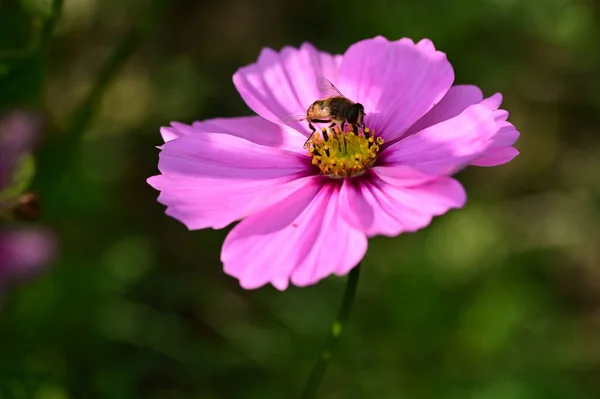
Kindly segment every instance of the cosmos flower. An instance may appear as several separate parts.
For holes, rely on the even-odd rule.
[[[29,184],[18,179],[31,179],[31,174],[24,175],[18,171],[21,162],[34,148],[40,135],[41,121],[38,115],[22,110],[16,110],[1,116],[0,121],[0,219],[5,219],[0,227],[0,292],[6,290],[8,286],[32,277],[38,273],[53,259],[56,251],[56,240],[54,235],[48,228],[27,224],[20,223],[14,220],[16,216],[21,215],[26,207],[37,202],[34,194],[21,192]]]
[[[332,274],[345,275],[361,261],[367,250],[368,238],[379,235],[391,237],[425,228],[434,217],[465,205],[466,191],[451,175],[468,165],[493,166],[507,163],[519,153],[513,146],[520,134],[507,120],[508,112],[499,109],[502,98],[499,93],[484,99],[480,88],[468,85],[453,86],[454,72],[445,54],[436,50],[430,39],[415,43],[407,38],[392,42],[380,36],[352,44],[343,55],[330,55],[305,42],[299,48],[285,47],[280,52],[264,48],[256,63],[241,68],[234,74],[233,81],[241,97],[258,116],[210,119],[189,124],[174,122],[160,131],[165,142],[161,147],[158,166],[161,173],[148,179],[149,184],[160,192],[158,201],[167,207],[166,214],[182,222],[191,230],[208,228],[221,229],[239,220],[224,240],[221,255],[225,273],[237,278],[242,288],[253,289],[269,283],[283,291],[291,284],[298,286],[311,285]],[[286,123],[284,116],[306,111],[311,104],[322,97],[316,83],[319,77],[326,77],[350,100],[363,104],[366,113],[365,128],[333,128],[313,135],[305,147],[310,131],[305,121]]]

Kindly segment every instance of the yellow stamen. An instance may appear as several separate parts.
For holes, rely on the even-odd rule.
[[[323,128],[321,133],[315,132],[308,142],[308,147],[309,153],[312,157],[312,164],[319,168],[322,174],[334,178],[343,178],[361,175],[370,167],[374,164],[381,147],[384,141],[381,137],[375,137],[374,132],[367,128],[360,132],[348,131],[343,133],[337,126],[332,129]]]

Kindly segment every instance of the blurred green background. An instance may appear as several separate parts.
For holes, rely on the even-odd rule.
[[[478,84],[488,96],[500,90],[511,119],[522,134],[517,146],[522,154],[504,167],[467,169],[458,175],[470,194],[466,208],[435,219],[430,227],[414,234],[372,240],[364,263],[353,315],[321,388],[320,398],[571,399],[600,398],[600,28],[600,4],[590,0],[429,0],[425,2],[383,0],[331,2],[256,0],[222,0],[217,2],[140,0],[65,0],[58,16],[52,13],[52,0],[0,0],[0,112],[18,107],[39,110],[47,120],[43,145],[37,152],[37,173],[33,188],[40,195],[44,213],[37,223],[54,228],[59,233],[61,256],[43,275],[12,290],[0,310],[0,398],[38,399],[135,398],[154,399],[297,398],[339,305],[346,280],[332,277],[312,287],[279,292],[270,286],[247,292],[222,272],[218,253],[227,231],[190,231],[165,214],[146,178],[157,173],[159,128],[171,122],[250,114],[230,80],[236,68],[255,61],[262,47],[278,48],[307,41],[328,52],[342,53],[352,42],[371,36],[429,38],[448,56],[456,71],[456,83]]]

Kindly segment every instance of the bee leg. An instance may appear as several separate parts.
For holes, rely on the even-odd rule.
[[[308,138],[305,142],[304,144],[304,148],[306,149],[308,148],[308,144],[314,135],[316,131],[316,129],[312,123],[310,122],[308,122],[309,128],[311,129],[311,133]]]

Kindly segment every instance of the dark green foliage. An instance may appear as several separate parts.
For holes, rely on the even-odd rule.
[[[427,230],[393,239],[373,238],[363,265],[354,310],[320,390],[321,398],[434,399],[590,399],[600,397],[600,279],[599,275],[600,121],[600,18],[595,2],[473,0],[302,2],[231,0],[210,3],[193,1],[67,1],[51,37],[51,2],[42,0],[2,1],[0,5],[0,112],[16,107],[36,108],[47,118],[43,144],[38,151],[33,187],[40,195],[44,214],[37,223],[55,228],[60,237],[61,257],[44,275],[10,292],[0,312],[0,398],[33,399],[141,398],[146,399],[297,398],[338,307],[345,280],[333,277],[313,287],[278,292],[271,287],[246,292],[222,272],[218,254],[226,231],[191,231],[165,214],[146,178],[157,173],[159,127],[171,122],[250,113],[232,85],[231,76],[238,67],[255,61],[261,48],[298,45],[307,39],[326,51],[341,52],[354,41],[371,36],[430,38],[453,62],[457,83],[477,84],[488,95],[501,91],[512,122],[521,130],[520,156],[508,165],[491,169],[471,167],[458,175],[470,194],[466,208],[435,219]]]

